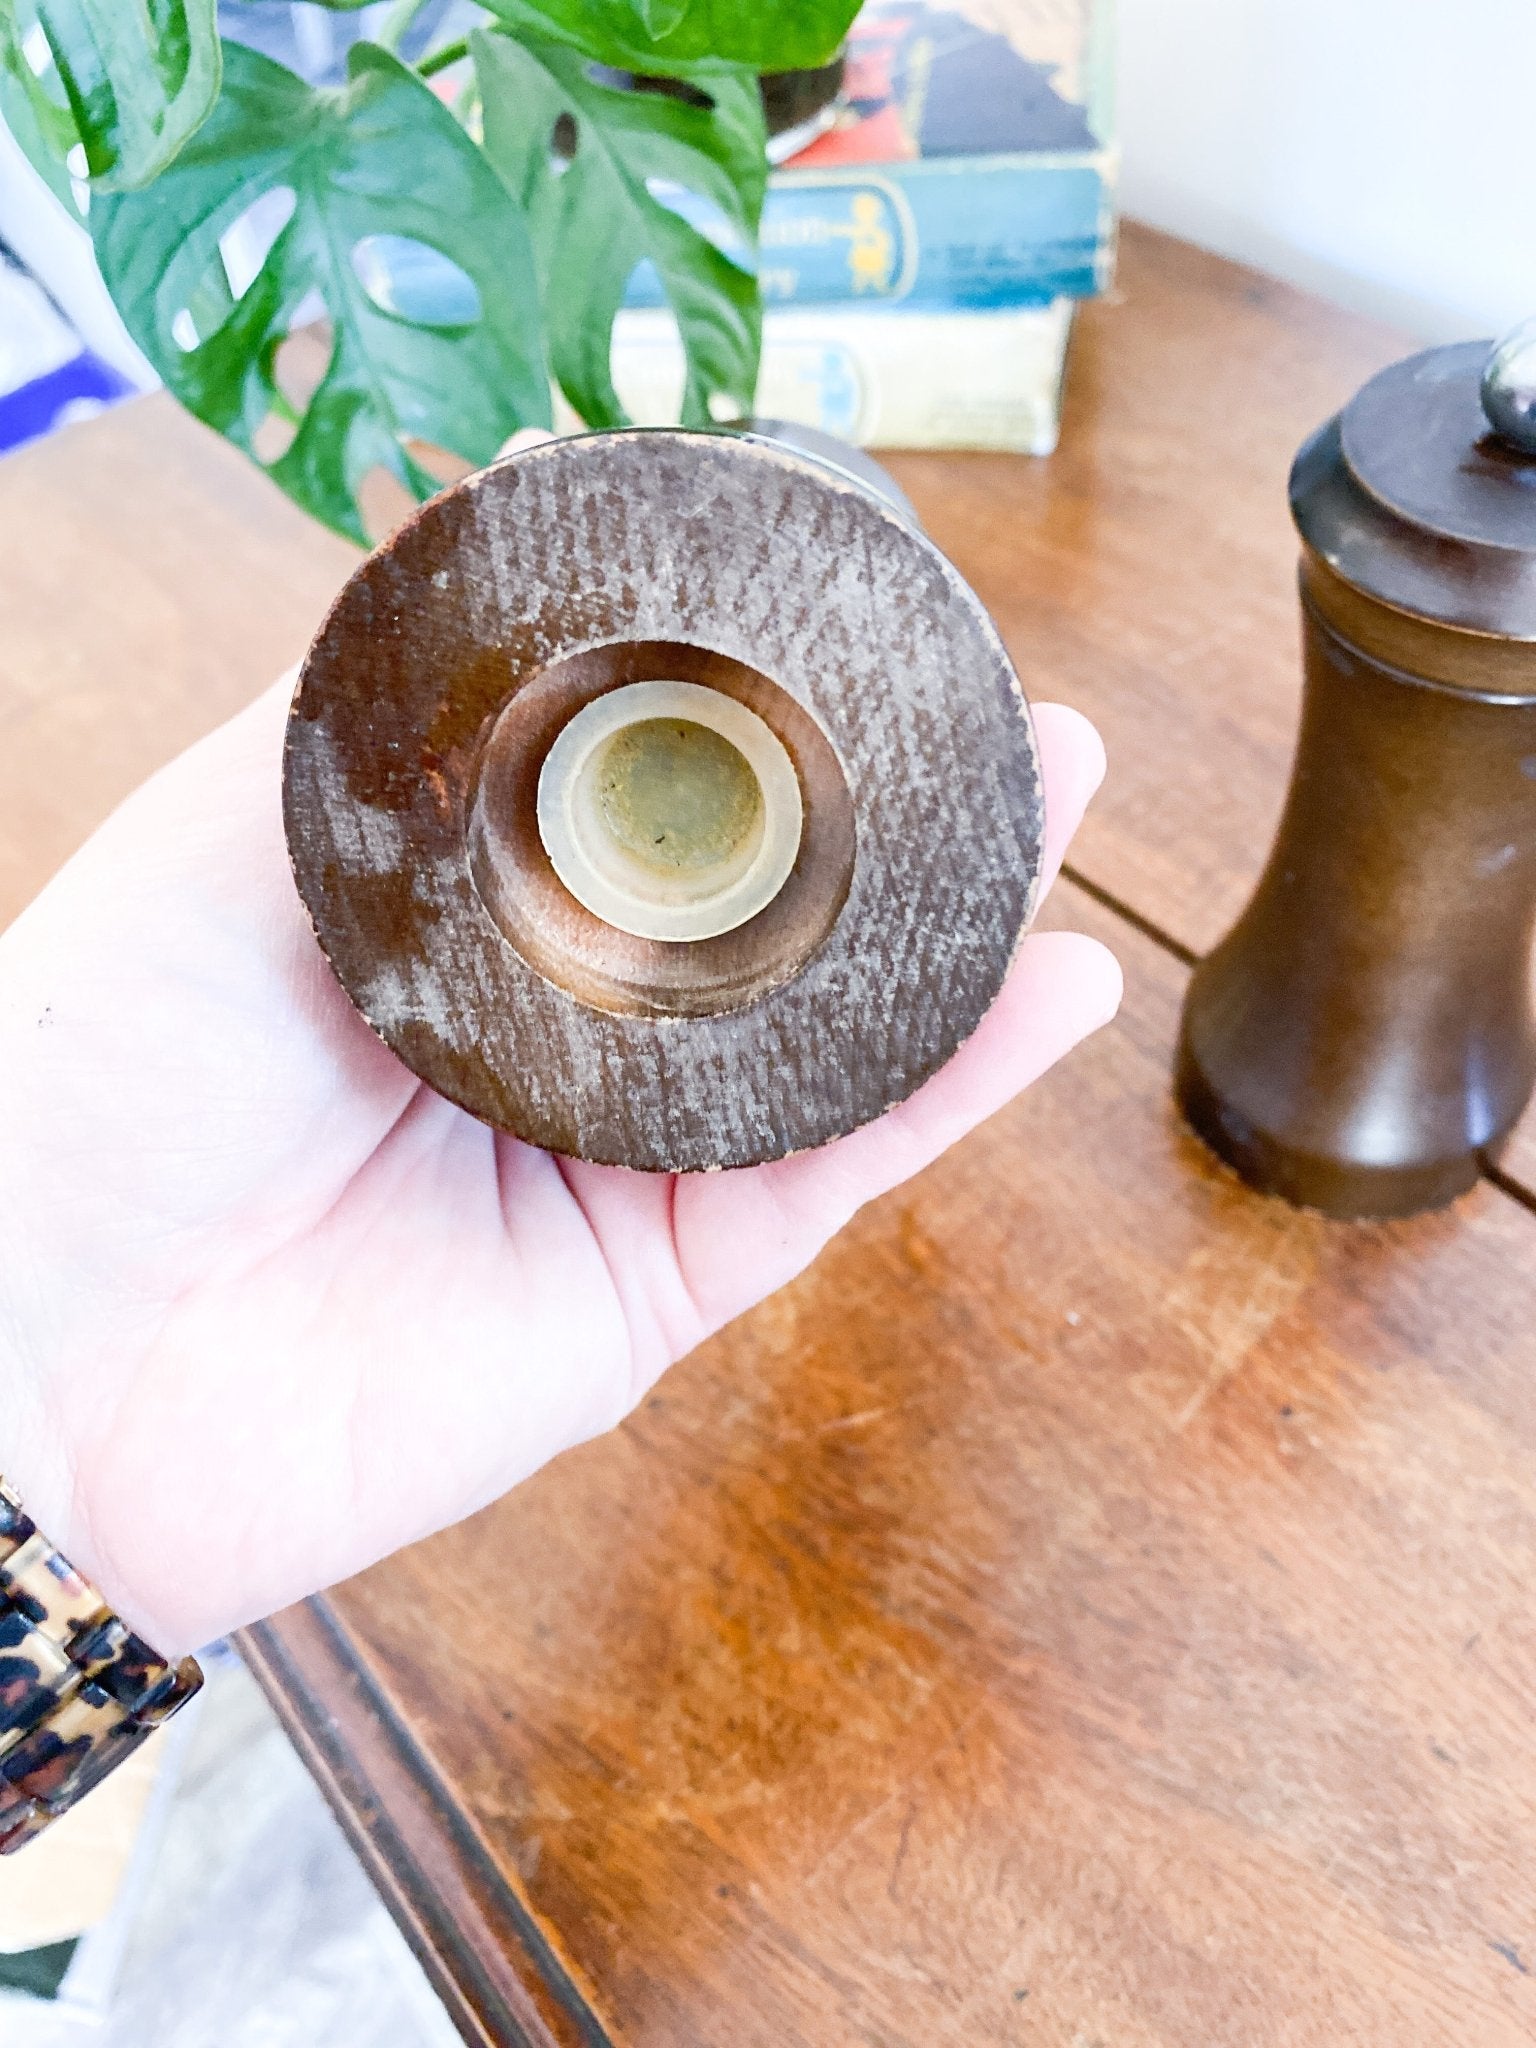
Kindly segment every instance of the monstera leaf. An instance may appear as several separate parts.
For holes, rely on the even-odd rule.
[[[170,163],[211,112],[220,91],[220,51],[215,0],[0,0],[0,60],[12,81],[3,105],[9,123],[23,104],[21,143],[43,170],[79,143],[92,184],[103,191],[135,190],[149,183]],[[68,112],[58,107],[41,85],[22,51],[34,28],[43,38]]]
[[[422,499],[439,486],[406,445],[415,439],[479,465],[520,425],[551,423],[533,254],[523,214],[504,184],[427,86],[388,53],[367,43],[354,46],[345,88],[317,90],[272,61],[238,45],[228,45],[223,93],[213,117],[150,192],[93,201],[89,221],[103,275],[136,340],[188,409],[252,453],[257,430],[286,404],[274,376],[274,357],[296,320],[323,316],[331,331],[331,356],[287,450],[267,467],[276,481],[317,517],[356,540],[367,539],[357,494],[364,477],[380,464]],[[242,295],[232,296],[220,240],[255,206],[289,214]]]
[[[494,30],[471,38],[482,105],[486,152],[528,212],[539,256],[552,366],[561,388],[589,427],[622,425],[626,419],[610,374],[612,327],[630,277],[642,259],[653,262],[680,328],[687,362],[684,423],[706,426],[712,418],[750,411],[756,381],[761,323],[755,280],[675,207],[680,193],[703,201],[749,248],[754,244],[766,179],[763,116],[755,74],[742,69],[710,78],[708,105],[598,83],[579,53],[557,44],[518,42]]]
[[[74,210],[73,190],[65,159],[79,140],[71,114],[62,101],[62,87],[51,93],[48,85],[57,83],[57,73],[50,56],[44,75],[34,71],[24,52],[22,26],[5,0],[0,0],[0,118],[35,168],[65,205]]]
[[[740,65],[767,72],[816,67],[835,55],[861,0],[783,0],[767,7],[748,0],[482,0],[500,23],[523,38],[564,43],[605,64],[646,74],[679,77],[711,76]]]

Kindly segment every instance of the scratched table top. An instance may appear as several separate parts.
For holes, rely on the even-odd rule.
[[[1023,2042],[1045,2048],[1517,2048],[1536,2036],[1536,1134],[1519,1133],[1500,1174],[1445,1213],[1392,1226],[1336,1225],[1253,1197],[1184,1134],[1168,1100],[1169,1056],[1189,965],[1241,907],[1279,813],[1300,686],[1285,479],[1294,446],[1404,343],[1275,284],[1144,231],[1128,230],[1119,290],[1082,314],[1059,456],[909,456],[891,462],[930,530],[993,610],[1031,694],[1079,704],[1106,732],[1113,772],[1045,918],[1104,936],[1128,969],[1122,1019],[918,1180],[865,1212],[804,1278],[682,1363],[622,1430],[569,1455],[483,1515],[250,1632],[245,1650],[470,2041],[651,2048],[898,2048]],[[0,918],[12,914],[123,791],[296,658],[353,560],[224,446],[155,397],[0,462]]]

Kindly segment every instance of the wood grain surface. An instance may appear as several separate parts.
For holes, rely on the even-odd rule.
[[[116,803],[160,764],[247,703],[260,688],[298,660],[357,553],[304,517],[235,452],[160,394],[116,409],[0,460],[0,925],[8,921]]]
[[[326,954],[358,1008],[418,1076],[490,1124],[580,1159],[650,1171],[754,1165],[830,1141],[901,1101],[949,1060],[994,1002],[1035,904],[1044,824],[1039,758],[1027,706],[992,624],[951,564],[881,497],[791,450],[757,439],[650,431],[544,441],[439,495],[351,578],[305,661],[285,747],[284,809],[295,874]],[[789,885],[751,922],[686,948],[620,935],[561,889],[531,822],[539,764],[575,712],[605,690],[643,677],[706,681],[755,708],[801,765],[810,841]],[[816,857],[824,804],[804,743],[808,732],[834,783],[829,811],[846,822],[843,858]]]
[[[1293,445],[1399,344],[1251,275],[1132,230],[1116,302],[1086,310],[1058,458],[905,457],[896,465],[930,527],[998,616],[1030,691],[1082,703],[1107,730],[1115,772],[1047,915],[1108,936],[1130,971],[1123,1020],[915,1184],[865,1213],[805,1279],[684,1363],[624,1430],[561,1461],[505,1504],[262,1630],[251,1652],[472,2041],[727,2048],[1013,2042],[1056,2048],[1513,2048],[1536,2037],[1535,1486],[1536,1218],[1486,1183],[1448,1213],[1390,1227],[1336,1226],[1252,1197],[1182,1133],[1167,1102],[1168,1063],[1187,954],[1219,934],[1258,871],[1282,793],[1300,671],[1284,478]],[[228,452],[157,399],[0,463],[0,916],[10,913],[131,782],[297,657],[353,556],[306,524]],[[1511,1162],[1536,1186],[1536,1149]]]
[[[1065,884],[1051,916],[1109,937],[1130,970],[1124,1019],[918,1182],[865,1213],[808,1276],[677,1368],[625,1429],[562,1460],[494,1510],[338,1590],[329,1604],[370,1686],[391,1704],[610,2042],[671,2048],[1011,2043],[1197,2048],[1336,2042],[1513,2048],[1536,2032],[1536,1783],[1528,1587],[1536,1556],[1530,1385],[1536,1298],[1530,1215],[1486,1186],[1451,1213],[1395,1227],[1343,1228],[1260,1201],[1213,1167],[1172,1116],[1164,1083],[1185,970]]]

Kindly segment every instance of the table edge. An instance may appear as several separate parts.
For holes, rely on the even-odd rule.
[[[378,1892],[461,2034],[475,2048],[616,2048],[607,2032],[452,1797],[441,1776],[371,1673],[329,1600],[320,1595],[237,1632],[235,1645],[335,1815]]]

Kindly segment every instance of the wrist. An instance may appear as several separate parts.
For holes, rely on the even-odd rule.
[[[36,1526],[11,1489],[0,1480],[0,1720],[0,1856],[14,1852],[68,1811],[202,1686],[202,1673],[193,1661],[166,1661],[138,1636]]]
[[[11,1340],[0,1345],[0,1405],[0,1477],[37,1531],[100,1594],[104,1604],[147,1644],[164,1654],[179,1653],[192,1646],[173,1641],[174,1630],[158,1616],[154,1602],[119,1571],[109,1549],[100,1542],[65,1420],[50,1397],[47,1378],[9,1330]]]

